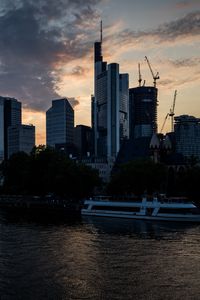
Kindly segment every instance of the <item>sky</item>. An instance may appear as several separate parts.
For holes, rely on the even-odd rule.
[[[175,89],[177,93],[175,111],[175,115],[186,114],[200,117],[200,0],[96,0],[0,0],[0,95],[17,98],[23,105],[23,123],[36,125],[36,144],[45,144],[45,112],[51,105],[51,100],[67,96],[75,111],[75,125],[81,124],[90,125],[91,119],[91,94],[93,94],[93,47],[94,41],[99,40],[99,28],[101,19],[103,23],[103,59],[109,63],[116,62],[120,64],[120,73],[129,73],[130,88],[138,86],[138,63],[140,63],[142,78],[146,85],[152,85],[153,81],[150,71],[144,57],[147,56],[155,73],[159,72],[160,78],[157,82],[158,94],[158,125],[160,129],[167,113],[172,105]],[[170,121],[166,121],[165,131],[170,130]]]

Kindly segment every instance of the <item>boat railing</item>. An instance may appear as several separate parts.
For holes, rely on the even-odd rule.
[[[182,204],[186,204],[191,203],[188,198],[184,197],[171,197],[161,198],[163,197],[159,198],[158,196],[158,201],[160,201],[162,203],[167,203],[171,204],[173,203]]]
[[[88,199],[90,200],[97,201],[104,201],[121,202],[140,202],[141,200],[141,198],[140,197],[132,196],[123,195],[121,196],[96,196],[92,198]]]
[[[172,204],[173,203],[186,204],[191,203],[188,198],[184,197],[167,197],[162,195],[154,196],[149,196],[151,195],[140,197],[133,195],[109,196],[103,195],[99,195],[91,198],[89,200],[97,201],[101,201],[124,202],[142,202],[140,201],[145,200],[148,202],[156,202]]]

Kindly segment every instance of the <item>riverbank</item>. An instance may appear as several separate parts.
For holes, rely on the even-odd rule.
[[[70,215],[80,215],[81,208],[82,204],[81,201],[76,201],[69,199],[64,199],[51,196],[38,196],[16,195],[0,195],[0,208],[4,210],[10,210],[18,212],[29,213],[33,213],[42,214],[40,213],[48,214],[46,213],[65,215],[65,214]]]

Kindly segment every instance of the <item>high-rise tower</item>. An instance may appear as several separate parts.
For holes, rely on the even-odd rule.
[[[0,161],[8,158],[8,128],[11,126],[16,126],[21,125],[21,102],[13,98],[7,97],[0,97]]]
[[[52,102],[52,106],[46,113],[46,143],[47,145],[55,148],[58,147],[63,147],[65,148],[73,144],[74,128],[74,111],[70,104],[66,98],[62,98],[64,99],[53,100]]]
[[[143,86],[129,89],[129,109],[130,131],[130,138],[151,137],[153,133],[157,133],[157,88],[150,86]]]
[[[128,87],[129,85],[128,74],[119,74],[119,65],[116,63],[112,63],[108,65],[103,61],[102,48],[102,22],[101,24],[101,28],[100,41],[94,43],[94,95],[92,98],[92,123],[94,140],[95,156],[111,158],[116,158],[123,140],[128,138],[129,134],[128,125]]]

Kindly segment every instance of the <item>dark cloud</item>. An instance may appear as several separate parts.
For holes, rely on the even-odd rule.
[[[160,40],[172,40],[185,36],[195,36],[200,35],[200,11],[192,13],[188,14],[184,17],[175,21],[170,22],[165,24],[161,26],[156,30],[151,33],[158,36]]]
[[[89,70],[86,68],[84,68],[80,66],[77,66],[73,68],[71,73],[70,74],[70,75],[75,76],[82,76],[86,75]]]
[[[67,98],[73,108],[78,105],[79,105],[79,100],[76,99],[72,97],[73,98]]]
[[[184,1],[180,1],[176,3],[175,2],[175,7],[179,9],[192,8],[196,6],[200,6],[200,4],[199,0],[186,0]]]
[[[121,31],[118,35],[114,35],[115,43],[119,45],[132,44],[143,43],[149,38],[154,39],[154,43],[157,44],[162,43],[167,41],[170,42],[174,42],[179,39],[186,37],[192,37],[200,35],[200,11],[190,13],[183,17],[177,20],[167,23],[161,25],[157,28],[149,31],[132,31],[128,29]],[[109,39],[111,38],[113,37],[109,37]]]
[[[0,11],[0,94],[12,96],[23,100],[24,105],[33,109],[42,110],[47,108],[51,99],[59,98],[59,96],[56,90],[60,77],[60,69],[64,63],[86,56],[90,50],[92,43],[87,41],[94,41],[92,28],[96,25],[99,18],[96,8],[96,4],[102,0],[36,0],[1,0]],[[82,71],[78,69],[74,71]]]
[[[172,61],[170,61],[173,66],[178,67],[194,67],[199,65],[200,63],[200,58],[196,57],[192,57],[194,58],[189,58],[179,59]]]

